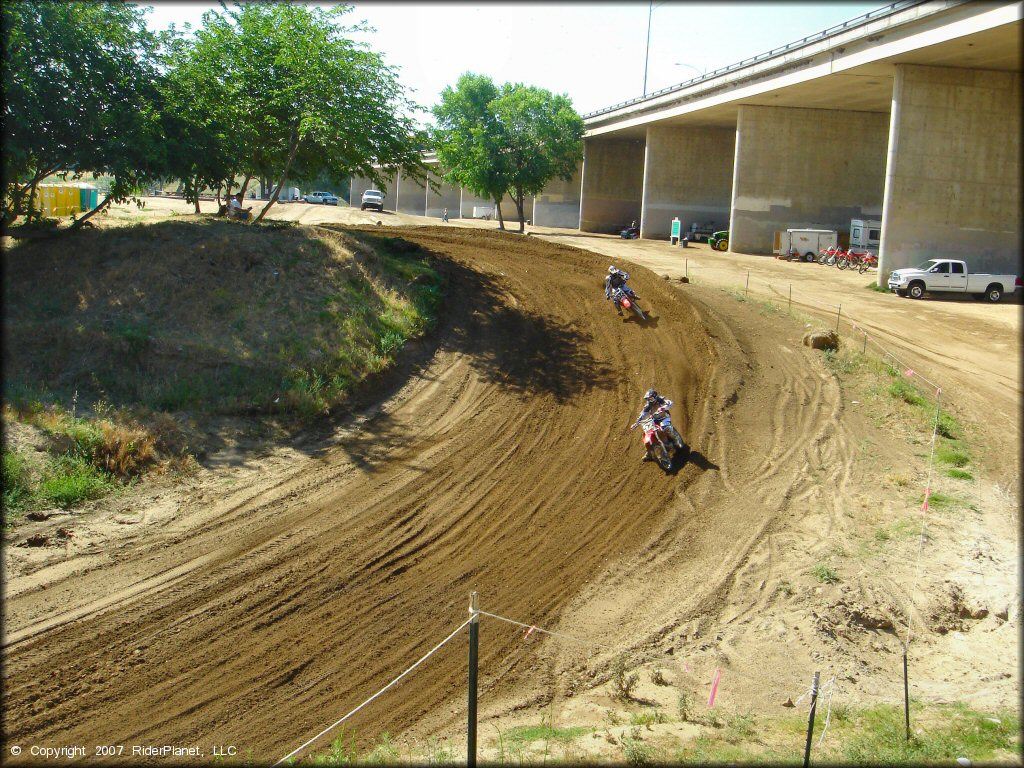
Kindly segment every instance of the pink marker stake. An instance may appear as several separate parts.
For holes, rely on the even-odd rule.
[[[713,707],[721,675],[720,669],[716,669],[713,680],[711,691],[708,702],[708,706],[709,708]]]

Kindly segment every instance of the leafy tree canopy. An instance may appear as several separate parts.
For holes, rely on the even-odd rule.
[[[505,84],[499,89],[484,75],[464,73],[454,88],[448,87],[442,92],[441,102],[432,109],[437,122],[434,139],[439,161],[449,182],[459,183],[477,194],[494,200],[500,216],[500,202],[505,193],[511,197],[517,208],[521,233],[525,226],[523,202],[527,196],[537,194],[554,178],[570,179],[582,160],[584,123],[566,95],[555,95],[544,89],[518,84]]]
[[[163,163],[158,92],[158,38],[146,30],[142,10],[122,2],[49,2],[45,0],[22,0],[3,4],[4,94],[3,225],[29,209],[28,198],[40,180],[57,171],[106,173],[115,177],[109,199],[125,199],[141,180],[161,170]]]

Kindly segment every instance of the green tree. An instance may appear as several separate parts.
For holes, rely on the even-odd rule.
[[[440,103],[432,109],[438,124],[433,137],[439,161],[449,182],[456,182],[483,197],[494,200],[499,216],[499,228],[505,229],[499,203],[507,193],[516,205],[521,233],[525,230],[524,198],[538,193],[554,178],[570,179],[582,159],[584,123],[565,95],[552,95],[548,90],[517,84],[504,84],[499,91],[488,76],[464,73],[453,88],[444,88]]]
[[[499,205],[509,185],[502,151],[505,141],[501,126],[490,106],[501,93],[489,77],[468,72],[460,76],[454,89],[449,86],[442,91],[440,103],[433,107],[432,112],[437,122],[432,141],[446,181],[467,188],[477,196],[494,201],[500,229],[505,229]]]
[[[426,173],[415,144],[417,137],[412,120],[401,115],[415,106],[405,98],[394,69],[385,65],[381,56],[345,36],[362,27],[343,27],[336,21],[352,8],[344,5],[325,9],[289,3],[271,4],[253,3],[203,16],[210,56],[218,68],[217,77],[223,78],[234,118],[232,138],[243,148],[244,175],[268,178],[277,190],[255,220],[262,220],[290,179],[312,178],[322,172],[339,179],[357,172],[383,185],[380,167],[398,167],[411,176],[425,179]]]
[[[583,143],[584,123],[566,95],[554,95],[547,90],[518,84],[512,85],[507,84],[502,87],[501,95],[489,105],[500,126],[504,143],[500,151],[502,171],[507,180],[507,190],[517,209],[521,234],[525,226],[523,204],[525,197],[540,193],[546,184],[554,178],[570,180],[583,158]]]
[[[158,38],[146,30],[142,10],[122,2],[48,2],[44,0],[22,0],[3,4],[4,94],[4,130],[2,220],[4,229],[25,212],[32,220],[31,198],[39,182],[58,171],[78,177],[89,171],[110,174],[114,180],[106,199],[85,218],[117,200],[127,200],[141,181],[159,173],[163,165],[158,84]]]
[[[234,85],[224,73],[223,53],[233,42],[232,30],[229,25],[217,25],[211,16],[213,24],[202,27],[192,38],[183,38],[172,29],[166,51],[167,74],[163,82],[163,94],[165,99],[164,122],[167,144],[168,174],[181,180],[186,200],[193,203],[198,214],[200,192],[204,189],[219,189],[244,163],[244,144],[235,127],[241,121],[239,110],[243,108]]]

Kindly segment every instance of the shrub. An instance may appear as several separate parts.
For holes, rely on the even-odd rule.
[[[75,456],[64,456],[54,461],[45,473],[39,488],[39,497],[62,508],[66,508],[81,502],[99,497],[113,487],[109,477],[81,457]]]
[[[974,476],[968,471],[957,468],[951,468],[946,471],[946,475],[951,478],[972,481],[974,480]]]
[[[2,460],[2,473],[0,473],[0,481],[3,491],[3,505],[5,512],[12,512],[20,510],[30,494],[29,481],[29,473],[24,458],[15,452],[4,450]]]
[[[677,710],[680,720],[684,722],[688,720],[692,711],[693,703],[693,698],[688,692],[680,692],[677,703]]]
[[[970,463],[970,456],[966,449],[961,445],[954,443],[942,443],[936,449],[936,457],[942,462],[961,469]]]
[[[625,700],[632,698],[632,694],[639,680],[639,674],[635,672],[627,675],[627,665],[628,661],[626,655],[622,654],[616,658],[613,667],[613,676],[612,678],[615,695],[619,698]]]
[[[668,681],[665,678],[662,670],[660,667],[656,667],[651,673],[650,678],[652,683],[659,686],[665,686],[669,685]]]
[[[623,741],[623,747],[625,759],[628,765],[645,765],[649,764],[654,756],[654,748],[637,738],[626,737]]]
[[[831,566],[824,562],[819,562],[811,569],[811,573],[818,582],[832,584],[840,581],[838,574]]]
[[[901,378],[894,381],[889,385],[888,390],[890,395],[907,403],[913,405],[920,406],[925,404],[924,398],[905,380]]]

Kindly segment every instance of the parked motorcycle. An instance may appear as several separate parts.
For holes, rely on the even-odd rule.
[[[683,448],[683,440],[671,422],[671,418],[667,409],[661,407],[654,413],[640,417],[630,428],[641,427],[644,432],[644,446],[655,458],[665,471],[670,470],[675,452]]]
[[[632,294],[620,288],[612,289],[611,297],[614,302],[619,306],[628,311],[632,309],[642,320],[646,320],[646,317],[635,301],[635,294]]]

